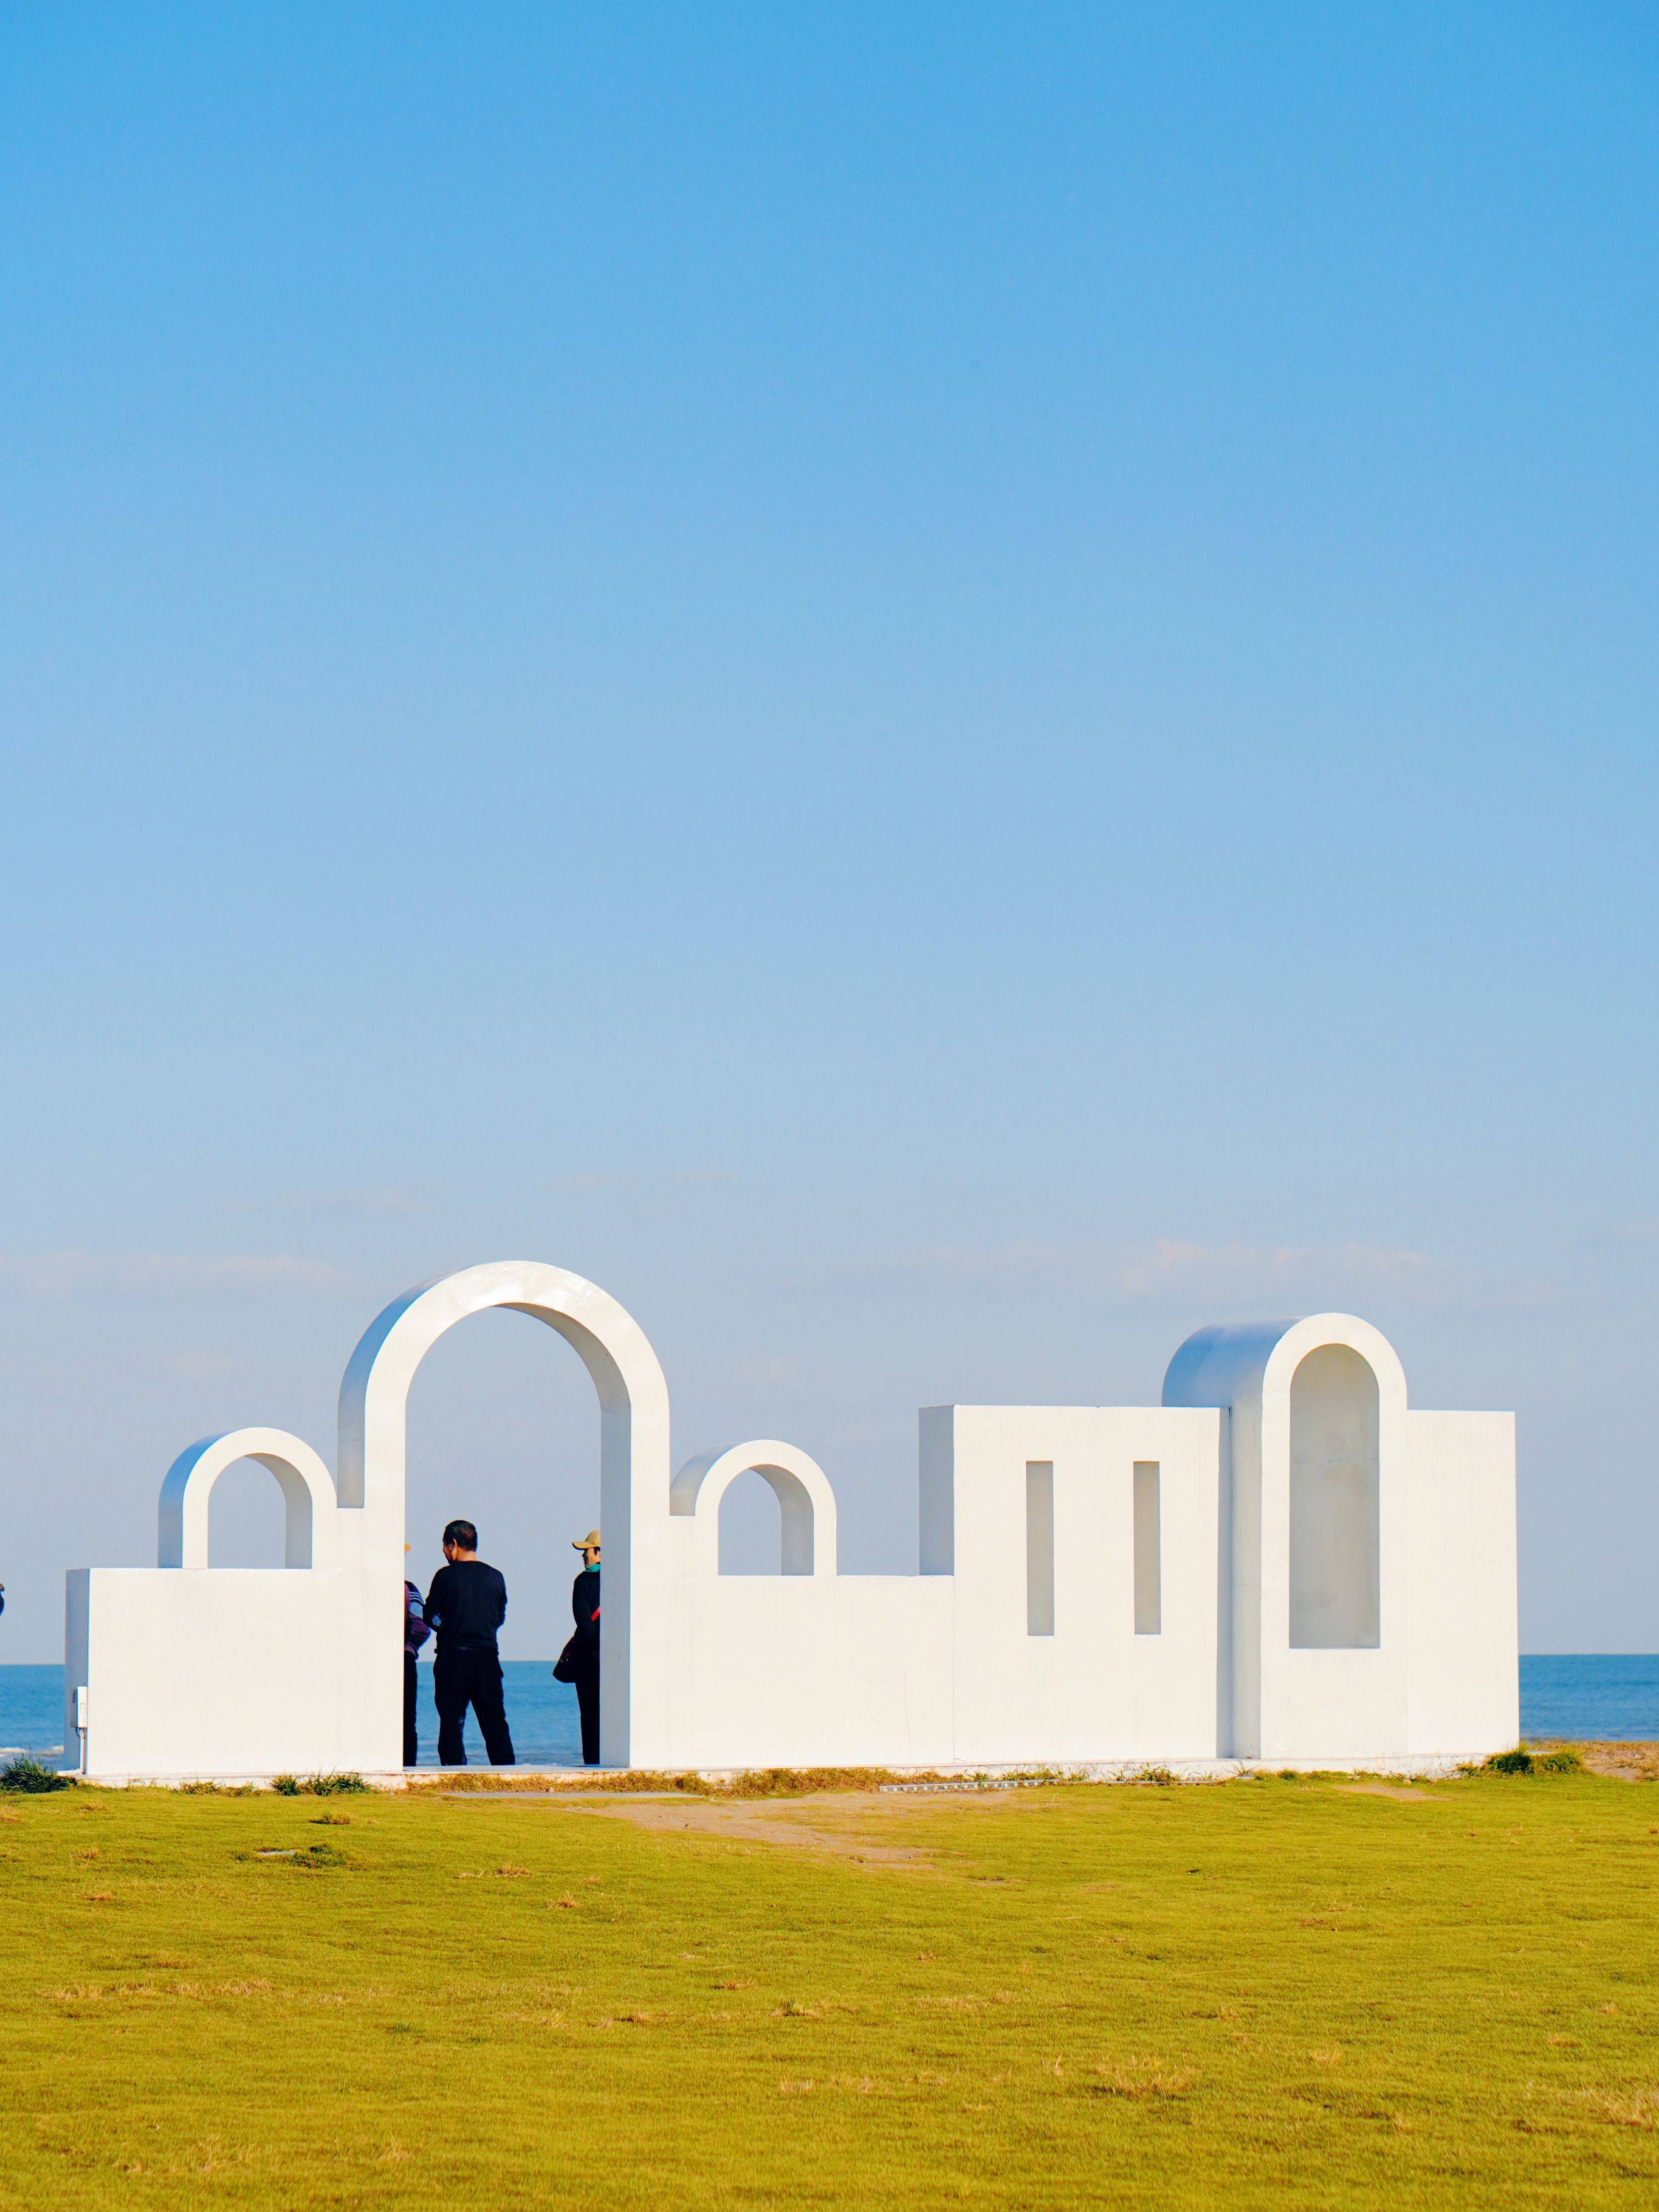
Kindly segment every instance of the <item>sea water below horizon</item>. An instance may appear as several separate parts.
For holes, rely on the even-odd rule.
[[[521,1763],[540,1765],[580,1765],[580,1717],[574,1687],[553,1681],[550,1661],[503,1661],[505,1701],[516,1754]],[[27,1752],[47,1763],[69,1766],[76,1762],[64,1753],[64,1670],[62,1665],[0,1665],[0,1759]],[[419,1666],[418,1740],[420,1767],[436,1766],[436,1718],[429,1662]],[[464,1737],[470,1765],[488,1765],[481,1735],[469,1711]]]
[[[1520,1660],[1521,1717],[1522,1738],[1577,1741],[1659,1741],[1659,1655],[1527,1655]],[[507,1713],[520,1763],[542,1765],[574,1765],[580,1764],[579,1721],[574,1689],[553,1681],[549,1660],[503,1662]],[[73,1764],[64,1752],[62,1665],[0,1664],[0,1758],[26,1753],[49,1763]],[[436,1729],[429,1663],[420,1667],[420,1766],[436,1766]],[[469,1713],[465,1737],[470,1764],[487,1765],[476,1723]]]

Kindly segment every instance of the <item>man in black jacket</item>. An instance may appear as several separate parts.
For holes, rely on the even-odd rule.
[[[437,1632],[433,1686],[440,1722],[438,1749],[441,1766],[466,1765],[462,1728],[469,1703],[477,1720],[491,1765],[514,1765],[515,1756],[505,1715],[496,1633],[507,1612],[507,1586],[499,1571],[477,1559],[477,1530],[469,1521],[453,1520],[444,1530],[443,1549],[447,1565],[434,1576],[424,1605],[425,1620]]]

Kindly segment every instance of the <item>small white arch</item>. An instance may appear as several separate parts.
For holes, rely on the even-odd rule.
[[[158,1511],[158,1566],[198,1571],[209,1567],[209,1514],[211,1492],[220,1475],[236,1460],[246,1457],[257,1461],[276,1476],[284,1497],[285,1568],[305,1569],[329,1563],[328,1531],[335,1508],[334,1483],[319,1455],[296,1436],[273,1428],[248,1427],[198,1441],[181,1453],[168,1470],[161,1490]]]
[[[833,1490],[819,1465],[803,1450],[774,1438],[727,1447],[690,1460],[675,1476],[671,1489],[671,1515],[695,1518],[694,1547],[701,1571],[719,1574],[719,1511],[725,1492],[740,1474],[754,1471],[767,1481],[779,1501],[782,1528],[782,1574],[833,1577],[837,1572],[836,1509]]]

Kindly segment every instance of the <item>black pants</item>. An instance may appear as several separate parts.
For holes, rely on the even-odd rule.
[[[598,1765],[600,1759],[600,1727],[599,1671],[595,1668],[577,1672],[574,1683],[579,1702],[583,1760],[586,1765]]]
[[[417,1701],[417,1666],[415,1654],[405,1650],[404,1686],[404,1738],[403,1763],[405,1767],[414,1767],[417,1763],[416,1706]]]
[[[438,1748],[440,1764],[445,1767],[467,1765],[462,1730],[468,1704],[471,1706],[483,1736],[489,1764],[499,1766],[515,1765],[515,1756],[504,1711],[501,1668],[494,1652],[465,1650],[447,1655],[440,1650],[434,1665],[435,1700],[440,1721]]]

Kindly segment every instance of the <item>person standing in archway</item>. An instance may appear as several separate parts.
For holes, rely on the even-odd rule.
[[[505,1714],[496,1632],[504,1620],[507,1600],[504,1577],[477,1557],[477,1534],[472,1522],[457,1519],[447,1524],[442,1541],[447,1565],[434,1577],[424,1604],[425,1619],[437,1633],[433,1685],[440,1722],[438,1748],[441,1766],[466,1765],[463,1728],[469,1703],[477,1717],[491,1765],[511,1765],[517,1763]]]
[[[593,1528],[572,1546],[582,1554],[583,1565],[573,1586],[572,1604],[575,1632],[566,1650],[579,1702],[583,1760],[586,1765],[598,1765],[600,1757],[599,1695],[601,1629],[600,1583],[601,1543],[599,1529]]]
[[[433,1633],[425,1619],[423,1602],[418,1585],[405,1578],[405,1624],[404,1703],[404,1766],[412,1769],[418,1762],[417,1707],[418,1693],[417,1656],[420,1648]],[[406,1543],[405,1554],[411,1548]]]

